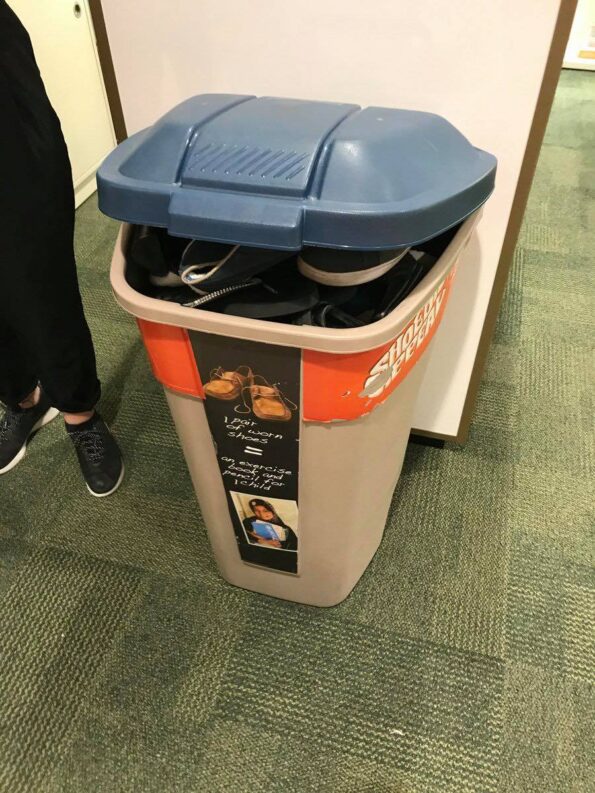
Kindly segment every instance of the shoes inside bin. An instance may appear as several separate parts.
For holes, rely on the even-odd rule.
[[[382,319],[408,295],[430,270],[437,259],[436,255],[408,248],[388,251],[358,251],[315,248],[305,248],[296,255],[291,252],[172,237],[164,230],[147,227],[136,227],[129,246],[127,278],[132,287],[151,297],[181,304],[190,310],[198,308],[232,315],[295,324],[334,328],[354,328]]]
[[[407,253],[409,248],[395,250],[371,251],[327,249],[318,247],[305,247],[298,256],[298,268],[304,276],[321,284],[340,287],[364,284],[377,279],[390,271]]]
[[[219,259],[213,260],[211,251],[214,245],[220,248],[226,247],[193,239],[185,249],[178,268],[178,274],[183,282],[201,295],[221,289],[244,283],[259,274],[288,259],[288,252],[271,249],[262,249],[236,245],[228,246],[228,250],[222,251]]]

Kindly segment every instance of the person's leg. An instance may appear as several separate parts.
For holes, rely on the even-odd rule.
[[[38,430],[58,415],[58,411],[53,408],[37,384],[37,378],[30,364],[32,357],[9,326],[0,319],[0,400],[5,406],[5,410],[0,412],[0,474],[6,473],[17,465],[25,455],[29,439]]]
[[[82,421],[90,418],[100,395],[100,386],[97,376],[94,350],[78,287],[72,244],[72,216],[68,213],[53,211],[52,228],[36,228],[38,244],[30,251],[20,249],[17,268],[0,273],[0,287],[11,299],[11,304],[6,310],[10,323],[26,347],[32,351],[32,367],[52,404],[64,414],[67,421],[74,424],[82,413]]]
[[[2,320],[2,316],[0,311],[0,402],[10,408],[25,407],[24,403],[34,395],[38,384],[38,377],[32,365],[31,355],[23,346],[11,328]]]
[[[100,392],[91,337],[84,315],[78,287],[73,247],[74,201],[70,164],[59,121],[49,102],[36,64],[28,35],[12,11],[0,0],[0,104],[2,111],[0,122],[0,218],[3,224],[0,239],[0,317],[36,359],[28,364],[37,374],[54,406],[67,414],[92,411]]]
[[[100,393],[93,346],[79,291],[73,247],[74,201],[70,164],[59,121],[48,100],[34,57],[28,35],[17,19],[0,0],[0,26],[11,35],[0,41],[0,101],[3,111],[0,123],[0,215],[7,232],[0,237],[0,314],[33,356],[32,368],[38,376],[44,397],[64,414],[89,488],[95,495],[105,495],[119,485],[123,468],[117,445],[95,409]]]

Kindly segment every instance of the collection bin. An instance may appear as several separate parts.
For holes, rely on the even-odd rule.
[[[112,257],[111,282],[117,302],[137,319],[155,375],[163,385],[221,574],[232,584],[269,595],[318,606],[332,606],[347,597],[379,546],[410,433],[413,410],[428,359],[428,350],[445,311],[459,257],[494,186],[496,159],[473,146],[442,117],[420,112],[322,102],[223,95],[201,95],[182,103],[150,128],[126,140],[107,159],[98,173],[100,209],[124,222]],[[295,251],[307,245],[336,249],[379,250],[429,246],[441,255],[429,273],[387,317],[360,328],[334,329],[258,320],[187,307],[143,295],[129,284],[127,257],[131,228],[135,223],[165,228],[175,236]]]

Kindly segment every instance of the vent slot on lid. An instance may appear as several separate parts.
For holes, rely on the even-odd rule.
[[[188,159],[185,171],[186,181],[190,181],[190,174],[218,174],[244,176],[256,179],[269,177],[273,179],[285,178],[288,182],[307,167],[303,162],[309,154],[294,151],[278,150],[254,146],[210,142],[199,146]]]

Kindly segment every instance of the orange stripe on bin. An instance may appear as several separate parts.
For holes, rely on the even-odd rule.
[[[442,320],[455,272],[453,268],[439,285],[425,304],[421,305],[413,318],[406,325],[402,326],[394,340],[374,350],[353,354],[337,354],[303,350],[303,420],[311,421],[353,420],[365,415],[387,399],[413,368],[424,352]]]
[[[147,320],[137,319],[138,324],[148,355],[154,375],[158,381],[168,388],[204,399],[204,394],[191,344],[186,330],[175,326],[156,323]]]

